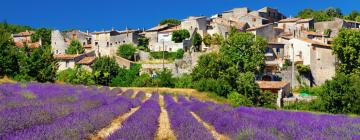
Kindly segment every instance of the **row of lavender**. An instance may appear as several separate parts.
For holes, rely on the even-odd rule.
[[[49,84],[30,83],[26,85],[14,84],[4,84],[0,86],[0,103],[1,107],[0,114],[0,139],[83,139],[87,137],[91,134],[109,124],[114,118],[127,112],[133,107],[140,105],[141,101],[146,94],[140,92],[135,99],[131,99],[124,96],[115,96],[123,91],[117,88],[111,90],[106,87],[101,88],[93,87],[76,86]],[[133,94],[131,90],[128,93]]]
[[[159,94],[152,94],[152,96],[146,101],[142,104],[139,110],[138,110],[122,123],[122,127],[114,133],[110,135],[111,136],[106,139],[113,140],[125,139],[130,140],[144,140],[151,139],[154,137],[157,130],[159,124],[158,119],[161,111],[160,108],[159,101],[158,103],[159,98]]]
[[[221,105],[210,102],[202,102],[194,98],[190,97],[190,101],[179,95],[178,99],[180,104],[198,115],[201,119],[210,124],[220,133],[228,136],[233,139],[292,139],[296,140],[311,139],[360,139],[360,118],[352,118],[342,115],[319,115],[303,112],[295,112],[272,110],[257,108],[245,107],[233,108],[227,105]]]

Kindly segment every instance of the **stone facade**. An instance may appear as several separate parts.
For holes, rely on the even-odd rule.
[[[336,18],[332,21],[316,22],[315,24],[315,28],[317,32],[319,32],[323,33],[325,30],[330,29],[331,29],[331,32],[330,37],[335,37],[337,35],[341,28],[354,28],[359,29],[360,27],[360,22],[351,21],[347,20],[345,20],[338,18]]]
[[[54,54],[65,54],[65,50],[67,49],[68,45],[65,41],[66,41],[65,38],[59,30],[53,30],[51,33],[51,42],[52,50]]]
[[[336,59],[335,55],[332,54],[332,51],[329,45],[324,44],[308,39],[303,38],[301,39],[297,39],[293,38],[288,42],[294,45],[293,46],[294,50],[290,49],[288,50],[289,60],[293,62],[293,50],[295,55],[295,56],[294,60],[296,65],[297,63],[310,66],[311,70],[311,73],[313,78],[311,82],[312,85],[319,85],[323,84],[326,80],[331,79],[335,74],[335,67]]]

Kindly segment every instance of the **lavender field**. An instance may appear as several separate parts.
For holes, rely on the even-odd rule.
[[[116,140],[120,139],[135,140],[168,139],[191,140],[236,139],[285,140],[326,140],[331,139],[360,140],[360,118],[341,115],[333,115],[315,114],[303,112],[294,112],[245,107],[234,108],[230,106],[201,101],[193,97],[187,97],[180,95],[174,97],[169,94],[162,95],[155,93],[136,92],[132,90],[123,91],[119,88],[75,86],[68,85],[52,84],[30,83],[26,84],[0,84],[0,140],[73,140],[92,139],[96,140],[103,139]]]

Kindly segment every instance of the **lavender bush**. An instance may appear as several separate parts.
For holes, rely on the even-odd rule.
[[[186,108],[182,106],[175,102],[171,96],[172,95],[165,95],[164,98],[165,103],[168,113],[170,121],[171,127],[173,129],[177,139],[182,140],[200,140],[198,139],[205,140],[212,140],[214,139],[211,134],[201,123],[196,120]]]
[[[158,95],[154,94],[153,94],[151,98],[141,105],[141,108],[132,115],[126,120],[123,123],[122,127],[108,138],[106,139],[113,140],[123,139],[136,140],[144,140],[153,139],[159,124],[158,123],[158,118],[160,114],[160,106],[158,102]]]

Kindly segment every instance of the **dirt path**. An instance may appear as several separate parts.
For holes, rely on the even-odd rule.
[[[175,140],[176,138],[170,126],[169,118],[166,109],[165,110],[164,105],[163,96],[160,96],[159,103],[161,107],[161,111],[159,119],[159,127],[157,131],[156,135],[154,139],[157,140]]]
[[[190,113],[201,123],[209,130],[215,139],[220,140],[230,140],[230,138],[229,138],[224,135],[220,134],[217,132],[216,131],[214,127],[205,122],[199,117],[194,113],[192,112]]]
[[[133,108],[128,112],[123,115],[119,116],[118,118],[114,119],[112,123],[108,126],[99,131],[96,135],[90,138],[92,140],[101,140],[107,137],[112,133],[121,128],[122,124],[123,121],[125,120],[140,108],[140,105],[139,107]]]

